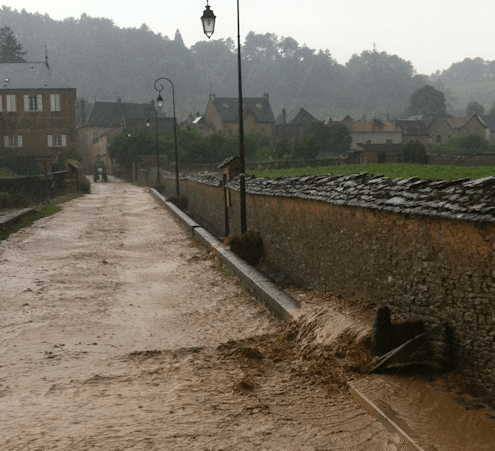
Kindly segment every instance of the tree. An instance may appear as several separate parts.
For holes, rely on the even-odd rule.
[[[352,142],[352,138],[350,130],[342,124],[332,124],[328,126],[330,133],[331,141],[330,146],[330,153],[335,154],[333,155],[347,154],[350,150]]]
[[[449,141],[448,146],[457,153],[464,154],[475,154],[482,153],[487,151],[489,146],[489,142],[484,138],[478,135],[472,134],[468,135],[456,136]]]
[[[479,103],[475,101],[473,101],[468,104],[466,108],[465,113],[467,116],[474,115],[482,115],[486,112],[484,106]]]
[[[405,163],[428,164],[428,159],[427,152],[425,146],[417,140],[415,141],[411,141],[404,147],[403,152],[403,158]]]
[[[432,116],[443,117],[446,115],[446,106],[444,93],[436,89],[430,85],[426,85],[414,91],[411,96],[410,101],[410,106],[407,111],[407,115],[416,115],[420,114],[424,117]]]
[[[18,43],[12,30],[8,27],[0,28],[0,63],[21,63],[27,61],[22,57],[27,53],[22,51],[22,47],[20,43]]]
[[[313,134],[309,132],[305,132],[301,138],[297,140],[294,146],[294,152],[293,154],[295,159],[299,159],[308,160],[316,158],[320,150],[320,147],[317,140]]]

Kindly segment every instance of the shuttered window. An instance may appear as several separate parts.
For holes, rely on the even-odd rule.
[[[60,95],[58,94],[51,94],[50,97],[51,106],[51,110],[52,112],[56,111],[60,111]]]
[[[16,96],[14,95],[7,95],[6,98],[6,102],[7,112],[16,112]]]
[[[48,135],[48,147],[66,147],[66,135]]]
[[[4,147],[23,147],[23,142],[22,137],[23,136],[20,135],[16,136],[4,136]]]
[[[29,112],[41,112],[42,110],[42,95],[34,95],[30,96],[28,95],[24,95],[24,111]]]

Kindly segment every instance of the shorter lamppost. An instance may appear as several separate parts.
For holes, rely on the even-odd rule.
[[[179,174],[178,161],[177,138],[177,125],[175,105],[175,92],[174,85],[170,79],[163,77],[161,77],[155,80],[154,87],[159,94],[157,98],[157,105],[160,111],[163,106],[163,99],[161,95],[161,92],[164,88],[163,84],[157,82],[161,80],[167,80],[171,85],[172,89],[173,112],[174,128],[174,145],[175,161],[176,183],[176,194],[179,198]]]
[[[155,108],[154,107],[150,107],[145,110],[146,121],[146,125],[148,128],[152,125],[150,123],[151,113],[154,113],[155,119],[155,143],[157,163],[157,182],[159,187],[160,185],[160,169],[159,171],[160,165],[159,153],[158,136],[158,114]]]

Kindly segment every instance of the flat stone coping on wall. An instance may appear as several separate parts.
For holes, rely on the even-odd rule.
[[[246,193],[253,194],[297,198],[321,201],[337,205],[389,211],[404,214],[419,215],[436,218],[495,223],[495,177],[487,177],[473,180],[467,179],[443,180],[424,180],[417,177],[391,179],[382,175],[372,176],[366,172],[345,176],[329,174],[319,176],[313,175],[273,179],[246,176]],[[186,175],[184,178],[201,183],[219,187],[222,183],[221,175],[213,173],[199,173]],[[234,178],[227,186],[234,190],[239,190],[238,178]]]

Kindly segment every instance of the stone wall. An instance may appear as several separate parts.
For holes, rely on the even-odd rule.
[[[459,345],[461,370],[469,382],[485,389],[495,396],[495,184],[495,178],[433,182],[415,178],[394,180],[358,174],[353,176],[317,176],[282,179],[251,179],[246,182],[248,228],[260,231],[264,244],[264,257],[268,265],[306,286],[351,298],[373,301],[379,305],[389,305],[393,311],[406,319],[422,319],[431,326],[447,322],[453,327]],[[188,207],[195,219],[221,237],[224,230],[223,192],[220,177],[212,175],[198,175],[181,181],[181,193],[188,197]],[[233,190],[230,223],[231,230],[239,231],[238,185],[235,180],[229,186]],[[173,179],[169,189],[173,193]]]

